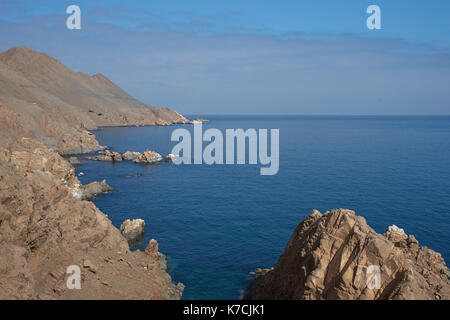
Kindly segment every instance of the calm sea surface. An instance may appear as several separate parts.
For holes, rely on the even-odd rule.
[[[184,299],[239,299],[251,279],[249,272],[259,267],[270,267],[275,264],[297,224],[314,209],[324,211],[335,208],[349,208],[362,215],[377,232],[384,232],[388,226],[394,224],[405,229],[408,234],[414,234],[421,244],[441,252],[446,261],[450,262],[450,117],[275,117],[215,116],[203,125],[204,130],[211,127],[223,130],[230,128],[280,128],[280,171],[276,176],[260,176],[259,165],[175,165],[171,163],[149,166],[126,163],[113,164],[83,160],[83,165],[76,170],[87,174],[79,180],[85,183],[105,179],[117,192],[100,196],[94,202],[112,221],[117,228],[126,218],[143,218],[148,226],[143,243],[135,248],[143,250],[150,239],[155,238],[159,243],[161,252],[168,255],[172,280],[186,284]],[[171,132],[178,127],[193,129],[190,125],[164,127],[108,128],[95,132],[100,143],[117,152],[154,150],[164,155],[170,153],[175,143],[170,141]],[[129,178],[129,174],[141,174],[137,177]]]

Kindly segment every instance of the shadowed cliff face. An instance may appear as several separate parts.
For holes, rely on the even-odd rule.
[[[450,299],[450,274],[441,255],[425,247],[420,247],[414,236],[407,236],[402,229],[392,226],[381,236],[368,226],[364,218],[358,216],[351,210],[330,210],[323,215],[316,211],[299,224],[275,267],[264,275],[256,278],[249,288],[245,299],[400,299]]]
[[[9,130],[8,139],[9,144],[15,138],[27,137],[35,138],[62,153],[73,152],[86,152],[99,145],[94,137],[87,132],[100,126],[169,125],[175,123],[188,123],[187,119],[171,109],[145,105],[132,97],[101,74],[90,76],[86,74],[73,72],[58,61],[42,53],[36,52],[23,47],[17,47],[0,54],[0,125]],[[1,137],[0,142],[6,143],[6,137]]]

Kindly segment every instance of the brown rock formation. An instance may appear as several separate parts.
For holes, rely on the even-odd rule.
[[[135,163],[146,164],[152,164],[160,162],[164,160],[162,156],[158,153],[153,151],[147,150],[138,156],[134,161]]]
[[[122,234],[127,240],[130,244],[141,241],[145,231],[146,227],[145,221],[142,219],[134,219],[132,220],[128,219],[124,221],[123,221],[119,229]]]
[[[14,151],[0,147],[0,299],[169,299],[181,297],[182,285],[173,285],[164,265],[153,249],[150,254],[130,251],[126,240],[111,223],[107,216],[98,210],[92,202],[80,200],[81,186],[74,174],[74,168],[56,152],[31,139],[21,139]],[[70,274],[66,273],[68,266],[78,266],[81,270],[81,289],[68,289],[66,282]]]
[[[166,271],[166,263],[163,255],[154,250],[150,255],[139,251],[131,253],[127,241],[104,214],[98,210],[92,202],[84,201],[89,193],[106,190],[106,184],[97,184],[82,186],[74,174],[74,167],[59,154],[81,153],[102,150],[95,138],[88,130],[110,125],[145,125],[187,123],[186,119],[174,111],[148,106],[134,99],[102,75],[89,76],[85,74],[73,72],[56,60],[43,54],[19,46],[0,54],[0,299],[180,299],[184,285],[173,285]],[[71,265],[81,269],[81,289],[69,289],[67,282],[70,275],[67,271]],[[112,162],[123,160],[119,154],[111,153]]]
[[[250,286],[245,299],[409,299],[450,299],[450,274],[441,255],[425,247],[420,247],[414,236],[407,236],[402,229],[392,226],[381,236],[368,226],[364,218],[356,215],[352,210],[331,210],[323,215],[316,210],[298,225],[274,269],[259,277]]]
[[[120,162],[123,160],[121,155],[119,153],[115,152],[110,152],[109,150],[105,150],[101,155],[94,157],[88,157],[88,159],[97,161],[112,162]]]
[[[13,144],[15,138],[27,137],[35,138],[62,153],[84,153],[101,149],[93,135],[87,132],[101,126],[160,125],[167,125],[175,123],[189,123],[187,119],[171,109],[148,106],[136,100],[101,74],[90,76],[86,74],[73,72],[58,61],[42,53],[36,52],[24,47],[17,47],[0,54],[0,126],[9,131],[8,137],[0,136],[0,144]]]
[[[91,201],[94,199],[98,196],[105,193],[114,192],[114,189],[107,184],[105,179],[104,181],[98,182],[93,182],[87,185],[83,186],[80,187],[80,194],[81,192],[80,199],[83,200]]]
[[[141,154],[142,153],[137,152],[127,151],[122,155],[122,159],[125,161],[133,161],[137,159]]]

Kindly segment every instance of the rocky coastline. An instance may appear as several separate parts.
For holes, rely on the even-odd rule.
[[[391,225],[384,234],[378,234],[367,224],[365,219],[350,210],[340,209],[329,211],[323,214],[315,210],[305,219],[296,228],[277,264],[272,269],[259,269],[254,280],[249,287],[245,299],[254,300],[406,300],[450,300],[450,272],[440,254],[420,245],[414,236],[406,234],[403,229]]]
[[[109,150],[105,150],[102,154],[92,157],[92,156],[85,158],[92,161],[115,162],[119,162],[126,161],[133,162],[137,164],[154,164],[161,163],[173,160],[174,156],[170,154],[165,157],[161,156],[158,152],[147,150],[142,153],[133,151],[128,151],[121,155],[120,153],[116,152],[110,152]]]
[[[103,126],[129,126],[186,124],[190,121],[171,109],[148,106],[134,99],[104,76],[99,74],[92,76],[72,71],[55,59],[24,47],[17,47],[0,54],[0,172],[0,299],[34,299],[38,300],[69,299],[180,299],[184,288],[183,284],[173,284],[168,272],[165,256],[158,251],[158,243],[154,240],[150,241],[145,251],[131,251],[127,240],[111,222],[90,200],[102,193],[114,191],[103,181],[83,186],[75,175],[74,166],[80,164],[75,161],[69,162],[71,156],[105,151],[107,147],[101,146],[90,131]],[[81,268],[81,288],[74,290],[68,288],[69,267]],[[145,153],[142,160],[150,160]]]
[[[0,202],[0,299],[31,299],[42,300],[65,299],[181,299],[185,285],[172,283],[165,255],[159,252],[159,244],[155,239],[150,240],[144,251],[130,251],[130,243],[141,238],[146,225],[139,219],[125,221],[121,230],[113,226],[107,215],[99,210],[91,200],[103,193],[114,191],[104,180],[83,186],[76,176],[74,168],[79,163],[69,157],[76,155],[103,152],[91,160],[116,162],[127,161],[150,165],[172,160],[172,154],[164,157],[154,151],[117,153],[101,146],[90,131],[103,126],[132,126],[186,124],[207,121],[203,118],[190,121],[171,109],[149,106],[137,101],[101,74],[91,75],[72,71],[52,57],[19,46],[0,54]],[[413,299],[450,300],[450,273],[440,254],[420,245],[416,239],[393,225],[383,234],[376,233],[366,222],[353,211],[340,209],[323,213],[314,211],[297,227],[278,262],[273,268],[258,269],[254,272],[256,278],[249,287],[245,299]],[[81,288],[74,290],[66,286],[69,278],[68,267],[81,268]],[[367,268],[378,265],[380,273],[379,288],[374,289],[369,286]]]

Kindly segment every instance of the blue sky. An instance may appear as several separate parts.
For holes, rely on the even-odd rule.
[[[446,15],[450,12],[450,1],[442,0],[427,1],[417,0],[374,1],[356,0],[277,1],[159,0],[148,1],[128,0],[65,1],[59,0],[1,0],[0,5],[0,50],[3,51],[13,46],[24,45],[56,57],[75,71],[83,71],[90,74],[103,73],[137,98],[149,104],[171,107],[185,114],[444,114],[450,114],[450,23]],[[70,31],[65,28],[66,8],[72,4],[80,5],[82,12],[82,30]],[[382,16],[382,30],[367,30],[365,22],[368,16],[365,11],[369,4],[380,5]]]

